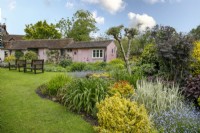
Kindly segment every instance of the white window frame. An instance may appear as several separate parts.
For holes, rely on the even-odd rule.
[[[93,49],[92,52],[92,58],[104,58],[104,49]],[[100,57],[100,51],[102,51],[102,57]],[[97,56],[97,52],[98,50],[99,52],[99,56]],[[94,56],[94,50],[96,54],[95,53],[96,56]]]

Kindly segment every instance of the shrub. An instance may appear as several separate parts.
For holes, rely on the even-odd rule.
[[[29,52],[25,53],[24,58],[27,60],[31,60],[38,59],[38,55],[34,52],[32,51],[27,51]]]
[[[200,61],[200,41],[198,41],[194,43],[194,47],[192,53],[192,58],[193,56],[196,60]]]
[[[103,68],[106,67],[107,63],[105,62],[95,62],[95,64]]]
[[[57,95],[57,91],[61,88],[65,86],[64,85],[70,82],[71,82],[72,79],[68,76],[66,75],[58,75],[56,76],[49,81],[46,85],[47,86],[47,90],[48,94],[52,96],[56,96]]]
[[[113,70],[121,70],[125,68],[124,65],[125,64],[124,61],[120,60],[122,59],[116,58],[118,59],[111,60],[106,67],[107,72],[108,71]]]
[[[158,64],[158,58],[157,49],[155,45],[156,44],[149,44],[145,46],[140,58],[141,65],[142,64]]]
[[[114,65],[119,64],[120,64],[124,65],[124,61],[118,58],[111,60],[108,64]]]
[[[134,88],[128,83],[130,82],[124,81],[119,81],[115,83],[113,83],[115,84],[110,87],[110,93],[113,94],[119,93],[121,96],[125,97],[129,97],[133,95],[134,93]]]
[[[87,75],[87,77],[100,78],[110,78],[110,75],[109,74],[104,72],[105,73],[94,73]]]
[[[153,75],[157,73],[157,70],[155,68],[155,64],[144,64],[140,65],[139,66],[137,65],[132,67],[132,72],[135,73],[140,73],[142,75],[147,75],[148,76]]]
[[[198,99],[198,104],[200,107],[200,96]]]
[[[85,66],[86,66],[86,64],[82,62],[75,62],[71,64],[71,69],[70,69],[72,72],[77,71],[83,71]]]
[[[140,80],[143,76],[142,72],[141,74],[140,71],[137,71],[131,75],[128,74],[126,70],[119,70],[115,69],[110,72],[111,78],[112,78],[116,81],[118,81],[122,80],[127,81],[136,88],[136,84],[137,80]]]
[[[17,50],[15,52],[15,56],[18,60],[19,59],[24,56],[24,53],[22,52],[23,51]]]
[[[0,65],[0,67],[5,68],[9,67],[8,66],[8,63],[6,62],[1,62]]]
[[[111,65],[113,64],[108,64],[105,69],[106,71],[119,70],[123,70],[125,68],[123,64],[119,64]]]
[[[96,113],[96,109],[95,106],[97,102],[99,102],[105,98],[107,94],[108,87],[110,84],[108,80],[106,80],[98,78],[92,78],[86,79],[88,78],[84,78],[80,79],[77,79],[71,82],[67,87],[67,92],[64,98],[65,100],[65,105],[70,109],[77,112],[84,111],[88,114],[92,114],[94,117]]]
[[[151,82],[149,82],[143,79],[143,80],[137,82],[137,85],[136,94],[133,99],[139,103],[140,104],[144,104],[146,108],[152,115],[157,112],[160,112],[164,110],[168,110],[174,108],[181,108],[182,102],[182,97],[180,92],[179,91],[179,87],[174,85],[169,86],[165,85],[159,80],[157,79],[155,83]]]
[[[67,72],[70,71],[66,68],[60,67],[62,66],[50,65],[45,65],[44,68],[45,71],[50,72]]]
[[[184,77],[188,75],[188,73],[187,73],[189,70],[191,58],[191,51],[193,47],[192,43],[192,39],[190,37],[183,34],[181,34],[177,33],[175,29],[173,27],[165,26],[157,26],[153,29],[152,34],[153,38],[154,37],[156,43],[157,53],[158,51],[159,63],[160,69],[161,71],[169,74],[169,78],[175,81],[180,82]]]
[[[200,74],[200,42],[199,41],[194,43],[194,47],[192,53],[192,57],[194,60],[195,61],[191,63],[192,70],[192,74],[195,75],[196,75]]]
[[[107,65],[107,63],[105,62],[96,62],[94,63],[87,63],[85,67],[84,68],[85,71],[99,71],[104,70],[104,69]]]
[[[165,133],[199,133],[200,131],[200,113],[196,111],[194,107],[186,106],[184,104],[184,106],[181,110],[173,109],[165,111],[163,111],[154,115],[153,117],[154,123],[156,127],[156,128]]]
[[[14,55],[9,55],[11,56],[7,56],[5,59],[5,62],[12,62],[16,60],[14,59],[16,59]]]
[[[71,65],[72,64],[72,60],[68,59],[60,61],[59,65],[63,67],[64,68]]]
[[[185,96],[190,99],[193,100],[197,101],[196,100],[200,97],[200,75],[193,77],[191,76],[187,78],[185,82],[186,82],[183,88]]]
[[[147,114],[146,110],[143,105],[141,106],[139,105],[135,102],[131,102],[131,101],[124,98],[119,97],[118,95],[115,95],[111,97],[107,97],[104,101],[101,101],[98,105],[97,103],[98,112],[97,114],[99,126],[94,128],[96,129],[95,130],[99,132],[110,133],[119,132],[130,133],[128,132],[135,133],[149,133],[151,129],[151,124]]]

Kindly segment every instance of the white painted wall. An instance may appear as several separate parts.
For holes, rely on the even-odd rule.
[[[5,57],[4,56],[4,50],[0,49],[0,57],[3,62],[4,60]]]

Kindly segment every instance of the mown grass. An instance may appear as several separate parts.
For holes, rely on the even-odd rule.
[[[41,84],[49,80],[58,73],[50,73],[46,72],[43,74],[36,74],[26,73],[15,71],[10,71],[6,69],[0,69],[0,133],[80,133],[87,133],[94,132],[92,126],[88,123],[84,121],[81,117],[70,112],[66,111],[65,107],[59,104],[46,99],[43,99],[35,93],[36,88]]]

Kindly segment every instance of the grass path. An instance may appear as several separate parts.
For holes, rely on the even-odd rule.
[[[93,132],[92,126],[84,121],[81,117],[74,114],[68,111],[61,105],[57,103],[41,98],[35,93],[35,89],[41,84],[47,81],[57,74],[55,73],[49,73],[45,72],[44,74],[36,74],[26,73],[15,71],[10,71],[6,69],[0,69],[0,133],[84,133],[88,133]]]

